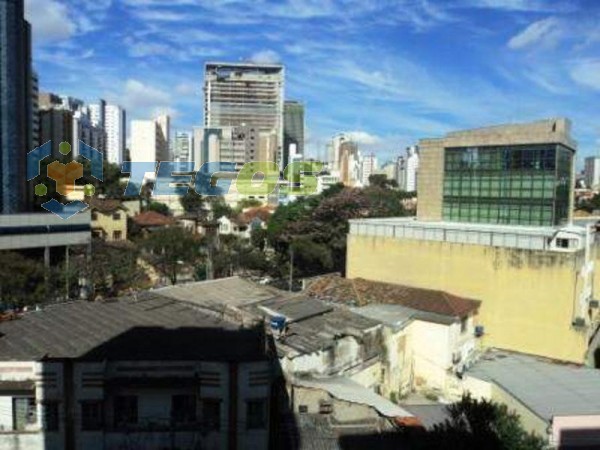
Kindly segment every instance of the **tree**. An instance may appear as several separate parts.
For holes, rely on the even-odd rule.
[[[198,213],[204,209],[204,198],[200,195],[196,193],[193,189],[189,189],[187,193],[180,199],[181,204],[186,213]]]
[[[93,259],[90,265],[89,276],[93,291],[95,295],[99,294],[108,297],[117,296],[118,294],[131,288],[136,289],[143,286],[146,279],[144,272],[137,264],[137,260],[139,256],[139,250],[134,246],[130,244],[112,244],[99,239],[94,239],[92,243]]]
[[[199,256],[199,246],[192,233],[182,228],[176,227],[170,227],[157,230],[149,234],[141,244],[149,253],[148,257],[150,261],[164,276],[168,278],[172,284],[176,284],[179,275],[184,268],[195,264]]]
[[[148,205],[146,209],[148,211],[154,211],[164,215],[170,215],[170,211],[168,206],[166,204],[154,201],[149,204]]]
[[[244,198],[239,201],[236,209],[240,212],[247,208],[259,207],[262,206],[262,202],[256,199],[246,198]]]
[[[264,229],[259,227],[251,229],[251,235],[250,240],[252,245],[257,249],[261,251],[264,251],[266,243],[267,235],[267,231]]]
[[[46,281],[50,274],[44,267],[40,261],[27,258],[18,253],[4,251],[0,253],[0,284],[0,300],[2,307],[21,307],[42,302],[46,300]]]
[[[215,220],[220,218],[224,216],[227,217],[233,217],[233,212],[232,208],[228,205],[222,197],[211,197],[210,200],[211,209]]]
[[[429,448],[475,449],[504,450],[541,450],[545,448],[544,440],[540,437],[524,430],[518,415],[510,411],[507,406],[486,400],[476,400],[467,394],[457,403],[450,405],[447,409],[450,417],[443,423],[434,427],[427,437]]]
[[[397,188],[398,184],[396,180],[392,179],[388,179],[385,174],[371,174],[368,180],[370,186],[374,186],[386,189],[387,188]]]

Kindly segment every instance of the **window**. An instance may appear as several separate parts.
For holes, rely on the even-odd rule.
[[[121,240],[122,238],[122,231],[118,230],[114,231],[113,232],[113,239],[116,240]]]
[[[196,421],[196,397],[193,395],[173,395],[171,403],[171,418],[175,424],[188,424]]]
[[[112,215],[112,219],[115,220],[121,220],[121,214],[119,213],[113,213]]]
[[[118,396],[115,398],[114,409],[114,421],[115,427],[122,427],[128,425],[133,425],[137,423],[138,419],[138,402],[136,396]]]
[[[556,247],[568,249],[569,247],[569,239],[563,238],[557,238],[556,241]]]
[[[81,412],[82,422],[81,427],[83,431],[88,431],[101,430],[103,426],[103,406],[102,401],[96,400],[90,400],[81,402]]]
[[[246,402],[246,421],[247,429],[262,429],[266,428],[267,418],[267,409],[266,402],[263,398],[259,400],[251,400]]]
[[[37,421],[37,415],[35,399],[34,397],[23,397],[19,398],[13,398],[13,429],[17,431],[24,431],[28,425],[34,425]]]
[[[59,427],[59,403],[55,401],[50,402],[46,402],[42,404],[42,426],[44,430],[49,431],[58,431]]]
[[[204,399],[202,402],[202,418],[203,424],[206,429],[216,431],[220,430],[221,414],[221,401],[218,399]]]

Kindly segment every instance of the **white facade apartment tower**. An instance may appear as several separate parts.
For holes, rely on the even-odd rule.
[[[126,145],[126,113],[124,109],[117,105],[107,104],[105,111],[106,152],[107,160],[111,163],[121,165],[123,161],[123,157]]]

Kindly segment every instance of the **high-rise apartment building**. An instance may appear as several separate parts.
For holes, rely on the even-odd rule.
[[[358,185],[360,182],[360,153],[356,142],[349,140],[343,140],[339,146],[339,170],[340,180],[344,185],[353,187]]]
[[[600,157],[586,157],[585,160],[584,173],[584,177],[585,183],[587,188],[597,190],[600,188]]]
[[[31,97],[32,107],[32,148],[36,148],[41,144],[40,140],[39,107],[39,80],[37,72],[32,71]]]
[[[227,127],[248,127],[252,130],[263,135],[265,142],[264,151],[255,155],[255,160],[265,156],[281,162],[283,158],[283,142],[284,68],[280,64],[226,63],[206,63],[205,70],[205,83],[204,92],[205,98],[204,121],[205,128],[212,129]]]
[[[25,21],[23,0],[5,0],[0,2],[0,214],[16,213],[26,209],[27,188],[25,167],[26,155],[33,147],[32,129],[33,123],[32,91],[31,40],[31,32],[29,24]]]
[[[575,143],[570,136],[570,122],[564,118],[524,124],[509,125],[450,133],[441,139],[425,139],[420,142],[421,167],[419,173],[420,192],[418,214],[420,220],[439,220],[497,224],[551,226],[567,223],[571,216]]]
[[[109,162],[114,164],[121,165],[123,161],[126,147],[126,111],[120,106],[112,104],[107,104],[105,108],[105,116],[104,129],[106,136],[106,157]]]
[[[363,157],[360,162],[360,181],[363,186],[369,186],[369,177],[374,174],[377,169],[377,158],[374,154],[370,154]]]
[[[136,162],[168,161],[170,157],[168,142],[165,135],[169,135],[170,118],[167,116],[162,116],[154,120],[135,120],[131,122],[131,142],[130,157],[131,161]]]
[[[285,101],[284,106],[284,118],[283,122],[284,126],[284,137],[283,160],[282,169],[290,163],[292,158],[290,156],[290,148],[293,144],[292,152],[298,155],[304,155],[304,118],[305,112],[304,105],[296,101]]]
[[[193,134],[186,132],[180,132],[175,132],[175,136],[173,144],[173,155],[175,161],[190,162],[194,160],[193,151]]]
[[[199,164],[217,161],[236,163],[239,168],[248,161],[272,161],[275,156],[277,147],[276,136],[275,132],[259,131],[255,127],[240,126],[236,127],[200,128],[195,130],[195,139],[196,153],[194,160]]]

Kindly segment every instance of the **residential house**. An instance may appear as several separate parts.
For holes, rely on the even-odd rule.
[[[126,209],[119,200],[113,200],[97,198],[91,198],[90,203],[92,232],[94,236],[110,242],[115,241],[123,241],[127,240],[127,216]]]

